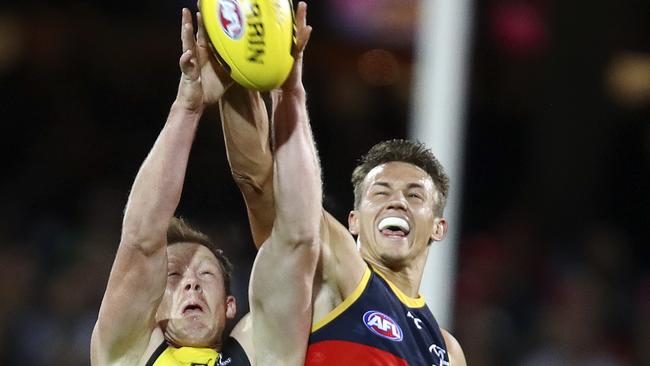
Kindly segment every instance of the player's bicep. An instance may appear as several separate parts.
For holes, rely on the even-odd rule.
[[[113,359],[117,357],[121,358],[128,355],[130,359],[142,353],[146,348],[152,332],[155,327],[155,314],[165,289],[167,264],[166,263],[166,250],[164,246],[156,252],[146,255],[142,251],[122,245],[118,252],[109,277],[107,288],[101,305],[97,322],[93,331],[92,352],[102,359]]]
[[[260,249],[254,263],[251,275],[250,294],[252,300],[258,309],[280,313],[284,313],[287,306],[295,308],[302,308],[310,306],[314,273],[319,253],[319,245],[305,245],[291,246],[278,243],[278,237],[274,231],[271,236]],[[268,301],[272,298],[276,301]]]
[[[251,276],[250,295],[254,345],[257,363],[280,362],[284,364],[296,364],[303,360],[312,319],[312,293],[314,273],[319,254],[317,245],[286,246],[277,244],[274,232],[268,241],[262,246],[255,261]]]

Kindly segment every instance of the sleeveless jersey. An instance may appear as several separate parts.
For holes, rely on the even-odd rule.
[[[449,366],[449,360],[443,336],[435,319],[421,296],[416,299],[408,297],[393,284],[379,274],[367,268],[360,283],[353,293],[320,321],[312,326],[306,358],[305,366],[336,365],[375,366],[418,366],[422,365]]]
[[[182,347],[176,348],[169,346],[165,340],[161,344],[152,355],[145,366],[250,366],[250,363],[241,345],[233,338],[229,337],[225,343],[221,354],[214,349],[208,348]]]

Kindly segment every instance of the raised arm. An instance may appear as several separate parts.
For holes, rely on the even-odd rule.
[[[310,127],[306,106],[306,94],[302,81],[302,55],[312,29],[306,25],[306,3],[300,2],[297,13],[298,43],[293,70],[281,89],[273,91],[274,111],[274,133],[273,137],[275,150],[273,189],[276,215],[272,233],[273,245],[288,246],[316,243],[322,206],[322,188],[320,166]]]
[[[132,187],[125,210],[120,241],[91,341],[91,361],[93,365],[126,364],[137,364],[147,349],[152,333],[156,326],[154,317],[165,288],[167,274],[166,233],[171,219],[179,202],[190,150],[204,105],[200,73],[200,63],[194,39],[191,15],[188,10],[183,9],[181,35],[183,50],[179,63],[182,73],[176,98],[172,105],[168,118],[149,154],[140,168]]]
[[[260,248],[251,276],[250,295],[255,356],[257,365],[303,365],[312,318],[312,289],[315,270],[319,253],[319,225],[321,217],[321,180],[320,169],[307,115],[305,91],[302,84],[302,52],[311,32],[311,27],[306,25],[306,3],[300,2],[296,16],[298,45],[294,67],[289,78],[275,96],[278,100],[274,115],[274,141],[275,151],[274,174],[274,192],[276,216],[270,239]]]
[[[245,199],[253,240],[258,249],[271,234],[276,214],[273,192],[273,159],[269,137],[269,126],[267,110],[259,93],[247,90],[237,85],[233,85],[226,92],[220,101],[221,119],[228,159],[234,179]],[[365,270],[365,263],[356,252],[354,240],[345,226],[323,209],[320,228],[321,246],[331,248],[323,252],[333,254],[324,257],[323,279],[335,297],[344,298],[355,289]],[[283,112],[277,111],[279,98],[274,98],[272,109],[275,115]],[[305,95],[300,82],[301,92]]]
[[[270,236],[275,216],[273,193],[273,160],[269,136],[269,124],[267,112],[264,102],[259,92],[248,90],[238,85],[233,85],[220,100],[220,107],[222,126],[227,154],[233,178],[242,193],[247,209],[252,236],[257,249]]]

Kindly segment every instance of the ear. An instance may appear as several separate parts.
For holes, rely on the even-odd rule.
[[[443,240],[446,236],[448,230],[448,226],[446,221],[447,220],[441,217],[439,218],[435,218],[434,221],[432,234],[430,239],[430,243]]]
[[[358,235],[359,233],[359,212],[355,210],[351,211],[350,212],[348,218],[348,224],[349,232],[353,235]]]
[[[229,295],[226,299],[226,318],[229,319],[234,319],[236,315],[236,300],[233,295]]]

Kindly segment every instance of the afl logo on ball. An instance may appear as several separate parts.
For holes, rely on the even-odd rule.
[[[236,0],[221,0],[219,3],[219,17],[221,26],[225,34],[232,39],[236,40],[241,38],[244,32],[244,25],[242,12],[239,5]]]
[[[401,341],[403,338],[403,334],[401,329],[397,323],[390,317],[380,312],[371,310],[365,313],[363,317],[364,322],[367,328],[378,335],[393,341]]]

